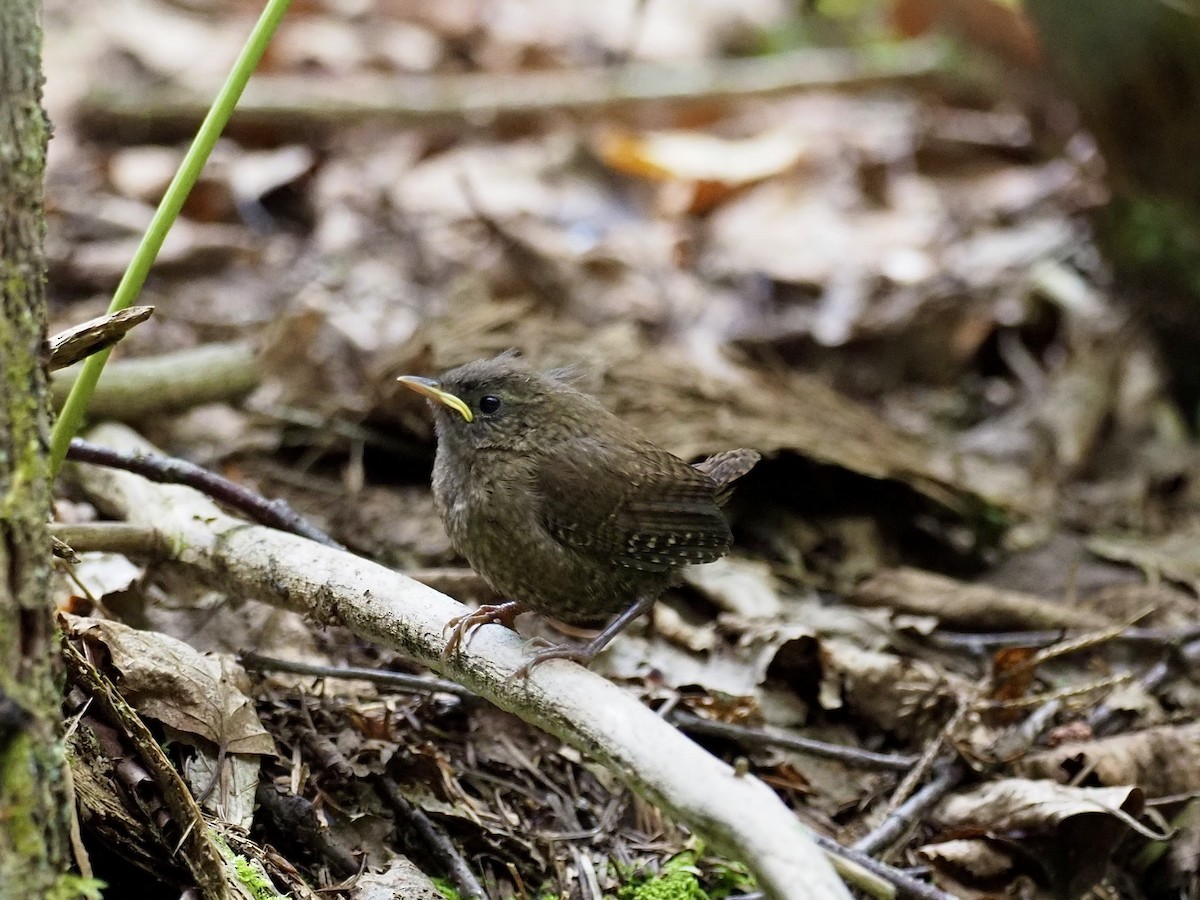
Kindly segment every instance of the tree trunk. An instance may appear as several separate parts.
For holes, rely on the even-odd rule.
[[[1112,201],[1094,217],[1098,241],[1113,268],[1117,290],[1129,300],[1156,337],[1172,376],[1174,392],[1189,417],[1195,417],[1200,396],[1200,200],[1200,20],[1195,4],[1162,0],[1026,0],[1023,7],[1038,29],[1046,60],[1074,101],[1084,123],[1096,138],[1107,168]]]
[[[50,546],[47,527],[51,496],[47,447],[48,431],[47,378],[45,363],[45,287],[43,177],[49,128],[41,103],[41,37],[38,0],[0,0],[0,379],[0,733],[0,898],[36,898],[71,895],[70,885],[63,881],[69,858],[68,825],[72,800],[64,780],[55,627],[49,603]]]

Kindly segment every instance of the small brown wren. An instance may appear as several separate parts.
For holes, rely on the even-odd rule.
[[[401,383],[432,401],[438,443],[432,481],[435,503],[454,547],[497,592],[511,600],[450,621],[451,634],[444,655],[453,654],[473,628],[493,621],[511,625],[517,615],[528,609],[574,624],[588,624],[616,616],[592,641],[580,648],[556,647],[537,653],[517,674],[550,659],[563,658],[586,664],[628,624],[651,609],[658,596],[675,581],[682,566],[711,562],[728,553],[732,538],[721,508],[733,481],[748,472],[761,457],[750,449],[729,450],[692,465],[657,446],[556,374],[539,375],[517,357],[507,354],[457,367],[435,380],[403,375]]]

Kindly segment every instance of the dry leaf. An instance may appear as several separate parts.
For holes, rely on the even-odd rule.
[[[593,143],[594,151],[605,164],[618,171],[664,185],[674,185],[683,189],[680,195],[684,200],[679,211],[697,215],[706,213],[739,189],[783,173],[799,164],[804,156],[804,143],[794,129],[768,131],[748,138],[725,138],[701,132],[654,132],[638,134],[611,129],[600,132]]]
[[[1028,857],[1037,861],[1052,884],[1069,897],[1076,897],[1103,878],[1114,849],[1129,830],[1129,820],[1141,814],[1144,793],[1135,787],[1087,788],[1065,786],[1054,782],[1009,778],[991,782],[972,791],[947,798],[935,809],[934,820],[938,827],[954,832],[975,832],[991,844],[1025,845]],[[987,864],[990,868],[998,863],[994,855]]]
[[[156,632],[140,631],[116,622],[69,617],[73,634],[103,646],[117,674],[115,681],[123,696],[142,714],[169,726],[182,735],[202,738],[215,747],[222,747],[229,753],[271,755],[275,753],[274,741],[259,720],[253,700],[244,694],[237,683],[245,674],[230,658],[199,653],[183,642]]]

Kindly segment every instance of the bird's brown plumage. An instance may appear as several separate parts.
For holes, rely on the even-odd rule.
[[[433,404],[438,443],[433,480],[435,501],[454,546],[498,592],[535,610],[574,623],[593,622],[623,611],[642,599],[659,595],[685,565],[715,561],[728,551],[732,537],[720,506],[732,481],[746,473],[760,457],[753,450],[731,450],[693,466],[653,444],[590,397],[556,377],[536,374],[521,360],[508,355],[470,363],[445,373],[435,384],[407,378],[408,384],[437,401]],[[447,395],[457,398],[469,411],[470,421]]]

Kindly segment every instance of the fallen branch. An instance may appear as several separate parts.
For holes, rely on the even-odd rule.
[[[961,582],[935,573],[909,568],[883,569],[858,585],[846,598],[848,602],[871,608],[889,608],[900,614],[937,616],[943,624],[964,629],[989,630],[1038,628],[1043,629],[1053,628],[1097,630],[1110,628],[1114,622],[1100,613],[1025,593],[997,588],[983,584]]]
[[[258,386],[261,376],[254,348],[244,342],[206,345],[151,357],[140,357],[115,361],[105,369],[88,407],[89,417],[132,421],[169,410],[185,409],[210,402],[229,401],[243,396]],[[52,398],[56,406],[62,406],[78,374],[78,366],[73,366],[55,373],[52,380]]]
[[[207,496],[243,513],[256,522],[306,537],[321,544],[341,548],[338,544],[298,514],[282,499],[269,500],[256,492],[186,460],[159,454],[124,453],[76,438],[72,440],[67,453],[67,459],[127,470],[155,482],[187,485],[200,491]]]
[[[920,821],[922,816],[932,807],[938,803],[967,776],[967,768],[960,760],[954,760],[946,765],[936,777],[888,815],[880,825],[853,845],[851,850],[868,856],[879,853],[900,839],[912,827]]]
[[[806,49],[760,57],[674,64],[636,63],[621,66],[507,74],[491,73],[361,76],[332,85],[329,80],[302,76],[259,76],[249,84],[230,125],[250,130],[265,129],[286,133],[315,127],[338,128],[362,121],[402,126],[435,125],[469,127],[532,116],[567,112],[591,117],[656,103],[675,107],[780,95],[804,90],[846,88],[862,89],[930,76],[945,68],[946,54],[934,44],[914,42],[877,54],[828,49]],[[79,123],[91,133],[180,133],[193,128],[207,109],[209,92],[199,85],[148,88],[143,85],[109,83],[98,87],[79,106]]]
[[[639,794],[705,838],[711,845],[748,865],[769,897],[803,900],[835,900],[850,897],[828,860],[790,810],[765,784],[720,762],[609,681],[574,664],[555,661],[535,669],[526,681],[512,676],[526,658],[520,637],[504,628],[483,627],[463,653],[442,661],[444,623],[465,609],[450,598],[377,564],[305,539],[229,517],[200,493],[185,487],[153,484],[121,470],[83,466],[78,473],[86,491],[100,507],[133,523],[158,528],[176,552],[175,560],[193,575],[235,593],[303,614],[318,623],[343,625],[361,637],[399,651],[466,686],[489,701],[552,734],[606,766]],[[93,431],[92,440],[122,451],[150,453],[155,449],[123,426],[107,425]],[[844,862],[878,897],[892,892],[891,886]]]

